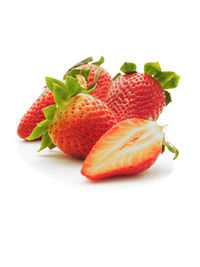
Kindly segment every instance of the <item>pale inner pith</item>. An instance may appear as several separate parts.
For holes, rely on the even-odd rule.
[[[95,159],[96,164],[92,168],[93,170],[98,171],[98,169],[105,170],[105,172],[107,168],[114,169],[116,165],[119,167],[123,167],[123,163],[127,166],[138,163],[142,160],[144,160],[144,155],[148,153],[148,157],[152,154],[152,158],[155,152],[155,148],[161,146],[162,138],[162,132],[155,128],[155,125],[151,124],[145,124],[144,126],[139,128],[135,128],[134,125],[130,126],[132,129],[127,130],[127,127],[119,129],[119,136],[117,131],[115,132],[117,133],[107,137],[107,140],[104,140],[103,148],[96,154]],[[129,134],[126,133],[129,132]]]

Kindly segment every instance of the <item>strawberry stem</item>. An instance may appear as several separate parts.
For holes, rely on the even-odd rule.
[[[117,73],[113,78],[112,80],[114,81],[115,80],[120,76],[121,76],[121,73]]]
[[[104,57],[102,55],[101,57],[98,61],[91,63],[94,65],[99,66],[104,63]]]
[[[164,135],[162,145],[162,149],[161,153],[163,154],[165,150],[165,147],[167,147],[169,151],[175,154],[175,155],[173,159],[174,161],[179,155],[179,151],[174,145],[167,141],[165,141],[165,137]]]
[[[82,65],[87,64],[92,61],[93,61],[93,58],[91,57],[89,57],[77,63],[73,66],[66,72],[68,72],[74,68],[78,67]]]

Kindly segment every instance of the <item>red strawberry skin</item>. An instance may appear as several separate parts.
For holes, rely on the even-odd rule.
[[[109,108],[115,113],[118,120],[119,121],[130,118],[136,118],[147,119],[151,118],[154,120],[156,120],[163,109],[166,103],[166,99],[164,90],[161,86],[153,77],[147,74],[134,73],[136,74],[127,74],[120,76],[113,82],[113,86],[109,93],[108,98],[106,102]]]
[[[36,124],[44,120],[46,118],[45,117],[42,111],[43,108],[48,106],[51,105],[55,104],[54,99],[53,93],[46,87],[45,87],[43,92],[38,99],[34,102],[30,108],[25,114],[21,120],[18,126],[17,133],[19,137],[24,139],[28,137],[36,126]]]
[[[158,126],[155,122],[136,118],[132,118],[120,122],[116,124],[102,136],[92,148],[89,154],[85,160],[82,167],[81,173],[89,179],[94,180],[102,179],[110,176],[135,174],[143,171],[149,168],[156,160],[161,152],[163,136],[162,127]]]
[[[84,168],[83,166],[81,173],[89,179],[92,180],[100,180],[109,177],[117,176],[122,175],[132,175],[137,174],[144,171],[152,166],[160,154],[161,148],[154,157],[147,160],[142,163],[135,166],[130,166],[126,168],[123,168],[110,171],[109,172],[95,175],[91,175],[87,173],[86,168],[87,168],[84,164]]]
[[[117,121],[114,114],[109,109],[105,103],[90,95],[86,94],[78,94],[68,101],[66,101],[63,105],[59,107],[49,127],[49,134],[53,143],[61,150],[65,153],[73,157],[80,158],[84,159],[87,155],[93,146],[102,135],[114,125]]]
[[[86,64],[79,67],[78,68],[84,69],[88,69],[91,71],[88,80],[88,87],[94,83],[94,75],[98,68],[100,68],[101,71],[98,79],[97,84],[95,88],[90,94],[95,96],[100,100],[105,102],[107,100],[108,94],[112,87],[113,83],[112,79],[110,75],[106,70],[101,67],[91,64]]]

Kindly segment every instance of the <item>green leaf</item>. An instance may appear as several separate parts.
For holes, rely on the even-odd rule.
[[[128,62],[125,62],[121,67],[120,69],[123,73],[128,74],[135,73],[137,68],[136,65],[136,64]]]
[[[172,89],[177,87],[180,79],[180,76],[176,74],[170,79],[172,80],[170,80],[164,85],[163,89]]]
[[[53,91],[55,87],[55,86],[59,86],[64,88],[65,86],[63,82],[59,80],[49,77],[45,77],[46,83],[48,88],[53,92]]]
[[[94,78],[94,83],[88,87],[86,91],[83,93],[89,93],[93,91],[97,84],[97,83],[101,70],[102,69],[98,68],[95,73]]]
[[[65,84],[61,81],[50,77],[46,77],[46,81],[48,88],[52,91],[54,95],[54,99],[57,105],[61,105],[68,97],[68,92]]]
[[[176,72],[172,72],[164,71],[166,72],[161,72],[157,73],[154,77],[160,84],[162,87],[169,81],[174,77],[175,73]]]
[[[91,57],[89,57],[77,63],[67,71],[67,73],[74,68],[78,67],[79,66],[87,64],[92,61],[93,61],[93,58]],[[64,80],[66,75],[66,73],[64,76]]]
[[[165,72],[160,72],[155,75],[154,78],[159,82],[163,89],[171,89],[177,87],[180,77],[181,76],[178,76],[175,72],[167,71],[163,71]]]
[[[115,80],[120,76],[121,76],[121,73],[117,73],[113,78],[112,80],[114,81]]]
[[[66,76],[70,76],[74,78],[76,78],[77,73],[79,76],[81,72],[81,69],[72,69],[71,71],[66,74],[65,78],[66,80]]]
[[[99,67],[95,72],[94,79],[95,84],[98,80],[101,70]]]
[[[82,74],[87,82],[90,74],[90,70],[88,69],[82,69],[81,72],[81,76]]]
[[[166,100],[166,107],[171,101],[172,103],[171,94],[167,91],[163,91],[165,92]]]
[[[146,73],[150,75],[155,75],[160,72],[161,72],[161,68],[159,62],[148,62],[150,63],[146,63],[144,66],[144,73]]]
[[[76,78],[76,75],[81,75],[86,79],[84,80],[88,81],[88,78],[90,74],[90,70],[88,69],[73,69],[65,75],[65,78],[66,80],[66,76],[70,76],[74,78]]]
[[[52,142],[48,147],[50,150],[56,147],[56,144],[55,146]]]
[[[100,66],[100,65],[104,63],[104,57],[102,55],[101,57],[98,61],[91,63],[94,65]]]
[[[60,85],[55,85],[53,90],[54,98],[55,101],[58,106],[62,104],[68,97],[67,91],[65,87],[64,88],[59,86]]]
[[[55,113],[57,108],[56,109],[56,105],[52,105],[48,106],[42,109],[43,112],[46,118],[46,119],[51,120],[53,117]]]
[[[83,90],[83,94],[89,94],[93,91],[95,87],[94,88],[88,89],[84,91]],[[93,96],[94,98],[94,95]]]
[[[37,125],[32,132],[29,137],[25,138],[30,141],[31,140],[37,139],[38,138],[47,132],[49,125],[51,121],[49,120],[45,120],[41,122],[37,124]]]
[[[66,76],[65,81],[67,91],[68,95],[68,99],[69,98],[81,92],[82,89],[80,85],[79,84],[78,80],[70,76]]]
[[[48,133],[48,130],[43,136],[41,142],[41,146],[39,150],[37,151],[39,152],[47,147],[49,147],[49,146],[52,142],[52,141]]]
[[[168,149],[169,151],[175,154],[175,155],[173,159],[174,161],[179,155],[179,150],[173,145],[169,142],[166,142],[165,140],[164,144]]]
[[[94,83],[88,87],[87,90],[84,91],[85,94],[88,94],[92,92],[96,86],[97,83]]]

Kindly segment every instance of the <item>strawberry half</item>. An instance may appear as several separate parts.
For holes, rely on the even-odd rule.
[[[164,135],[162,131],[162,127],[153,121],[135,118],[129,119],[120,122],[115,125],[101,137],[93,147],[84,162],[81,172],[83,175],[90,179],[95,180],[117,175],[132,174],[138,173],[143,171],[150,167],[156,160],[166,145],[171,152],[175,153],[174,160],[178,155],[178,151],[174,146],[169,143],[164,141]]]
[[[162,72],[160,66],[158,62],[152,63],[146,63],[144,67],[144,73],[136,73],[136,64],[127,62],[120,68],[124,75],[118,74],[113,78],[114,80],[113,86],[109,92],[108,98],[106,102],[110,109],[116,114],[118,121],[130,118],[136,118],[147,119],[151,118],[155,121],[157,119],[165,106],[169,104],[172,100],[169,92],[164,89],[171,89],[177,87],[180,77],[174,72]]]
[[[95,73],[94,82],[96,82],[87,89],[87,80],[91,72],[86,69],[80,69],[72,73],[73,76],[66,75],[64,82],[48,77],[46,78],[47,86],[52,90],[56,104],[45,108],[43,110],[46,120],[39,123],[27,139],[28,140],[33,140],[42,136],[41,147],[39,151],[47,147],[52,148],[56,146],[65,153],[76,158],[85,158],[93,146],[100,137],[117,122],[114,114],[112,113],[104,102],[88,94],[95,88],[101,70],[100,69]]]
[[[42,109],[47,106],[55,104],[53,93],[46,86],[43,92],[38,99],[34,102],[30,108],[25,114],[21,120],[18,126],[17,133],[20,138],[26,139],[31,133],[38,123],[45,119],[44,113],[43,115]],[[99,66],[104,62],[104,58],[102,56],[99,61],[88,64],[89,62],[93,61],[92,57],[88,57],[75,65],[69,70],[67,74],[71,76],[71,72],[73,73],[74,69],[87,69],[91,72],[88,78],[87,88],[94,84],[94,79],[95,73],[99,68],[100,70],[99,78],[96,85],[94,91],[90,93],[95,96],[99,99],[103,101],[107,99],[108,92],[112,86],[113,81],[111,77],[107,71]]]

